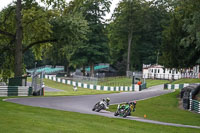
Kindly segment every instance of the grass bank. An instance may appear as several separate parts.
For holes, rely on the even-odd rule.
[[[170,81],[168,80],[156,80],[150,79],[146,79],[147,87],[148,88],[152,86],[154,86],[162,84],[170,83]]]
[[[43,79],[43,80],[45,84],[45,86],[49,86],[48,87],[59,89],[64,91],[54,92],[45,92],[45,96],[59,96],[66,95],[64,96],[71,95],[89,95],[102,94],[117,93],[119,92],[108,91],[104,91],[94,90],[82,88],[78,87],[78,89],[75,93],[75,91],[73,91],[73,86],[57,82],[47,79]],[[28,78],[28,81],[31,81],[31,78]]]
[[[190,83],[200,83],[200,79],[178,79],[180,80],[173,81],[172,84],[177,84]]]
[[[88,89],[82,88],[79,87],[77,92],[75,92],[73,91],[73,87],[70,85],[65,84],[56,82],[48,79],[44,79],[45,85],[49,87],[58,89],[65,90],[61,92],[45,92],[46,97],[47,96],[51,96],[68,95],[85,95],[100,94],[117,93],[119,92],[107,91],[101,91]],[[169,83],[175,84],[182,83],[195,83],[200,82],[200,79],[182,79],[171,82],[167,80],[158,80],[146,79],[147,87],[149,87],[162,84]],[[110,80],[104,81],[105,82],[100,85],[103,85],[115,83],[116,86],[119,81],[119,83],[123,82],[125,83],[129,82],[130,78],[123,77],[125,78],[110,78]],[[29,83],[31,80],[31,78],[28,78]]]
[[[105,80],[99,81],[98,80],[98,85],[107,86],[131,86],[132,84],[132,78],[128,78],[124,76],[120,76],[118,77],[108,77],[103,79]]]
[[[69,133],[108,133],[147,133],[175,133],[179,132],[184,133],[199,133],[199,129],[186,128],[178,127],[166,126],[139,122],[127,120],[111,118],[93,115],[83,114],[71,112],[48,109],[36,107],[25,106],[7,102],[3,102],[1,97],[0,100],[0,132],[5,133],[33,133],[37,132],[42,133],[52,133],[59,132],[64,133],[62,132]]]
[[[144,117],[145,113],[148,119],[166,122],[174,123],[178,123],[188,125],[195,125],[200,126],[200,114],[190,112],[179,108],[178,99],[179,91],[177,91],[172,93],[163,95],[158,97],[156,97],[149,99],[141,101],[138,101],[137,104],[136,111],[133,113],[132,114],[133,116]],[[111,106],[110,107],[110,111],[116,111],[117,105],[113,105]]]

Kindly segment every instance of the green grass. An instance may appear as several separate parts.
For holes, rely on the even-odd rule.
[[[180,79],[178,80],[177,80],[173,82],[172,83],[172,84],[176,84],[189,83],[200,83],[200,79]]]
[[[123,76],[124,77],[120,76],[122,77],[112,77],[104,78],[104,80],[103,81],[99,81],[98,84],[98,85],[107,86],[131,86],[132,84],[132,78],[128,78]]]
[[[61,92],[45,92],[45,96],[51,96],[68,95],[85,95],[100,94],[117,93],[119,92],[107,91],[101,91],[88,89],[82,88],[79,87],[77,92],[75,92],[73,91],[73,87],[70,85],[65,84],[56,82],[48,79],[44,79],[45,85],[49,87],[63,90],[65,91]],[[177,80],[173,82],[171,82],[167,80],[156,80],[148,79],[146,80],[147,86],[147,88],[153,86],[168,83],[176,84],[179,83],[195,83],[200,82],[200,79],[183,79]],[[119,86],[123,84],[120,84],[124,82],[124,84],[125,85],[129,85],[125,83],[131,82],[131,80],[130,78],[122,77],[116,77],[114,78],[108,78],[104,81],[102,81],[100,85],[112,85]],[[31,78],[28,78],[29,83],[31,80]]]
[[[132,84],[132,80],[131,78],[123,77],[108,77],[110,78],[105,78],[105,80],[103,81],[98,82],[98,85],[107,86],[131,86]],[[147,79],[146,78],[147,87],[149,87],[157,85],[169,83],[170,84],[174,84],[189,83],[200,83],[200,79],[180,79],[175,81],[163,80]]]
[[[199,133],[199,129],[186,128],[178,127],[167,126],[152,124],[133,121],[121,119],[109,118],[100,116],[84,114],[57,110],[35,107],[26,106],[2,101],[2,98],[0,98],[0,132],[3,133],[180,133]]]
[[[163,95],[158,97],[156,97],[149,99],[137,102],[136,111],[132,113],[133,116],[144,117],[144,114],[146,114],[148,119],[160,121],[173,123],[177,123],[189,125],[195,125],[200,126],[200,114],[194,113],[181,109],[178,108],[178,101],[177,97],[179,93],[179,91],[177,91],[172,93]],[[110,105],[110,110],[114,112],[115,110],[116,112],[117,105],[112,105],[111,107]]]
[[[169,80],[156,80],[150,79],[146,79],[147,87],[147,88],[153,86],[167,83],[171,83],[170,82]]]
[[[61,89],[59,90],[63,90],[65,91],[57,92],[45,92],[45,96],[55,96],[66,95],[64,96],[69,95],[87,95],[102,94],[117,93],[119,92],[107,91],[94,90],[82,88],[78,87],[78,89],[75,93],[75,91],[73,91],[73,86],[57,82],[47,79],[43,79],[43,80],[45,84],[45,86],[47,86],[52,88]],[[31,78],[28,78],[29,83],[31,80]]]

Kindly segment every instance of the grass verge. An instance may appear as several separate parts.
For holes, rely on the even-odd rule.
[[[156,80],[150,79],[146,79],[147,87],[148,88],[152,86],[160,85],[163,84],[170,83],[170,81],[168,80]]]
[[[46,86],[53,88],[59,89],[64,91],[54,92],[45,92],[45,96],[57,96],[66,95],[64,96],[69,95],[89,95],[102,94],[117,93],[119,92],[107,91],[94,90],[83,88],[78,87],[78,89],[75,93],[75,91],[73,91],[73,86],[57,82],[47,79],[43,79],[44,82]],[[29,77],[28,79],[29,83],[31,80]]]
[[[132,113],[133,116],[144,117],[145,113],[148,119],[166,122],[183,124],[188,125],[193,125],[200,126],[200,114],[193,113],[188,111],[184,110],[178,108],[178,101],[177,96],[179,95],[179,91],[178,91],[171,93],[145,100],[141,101],[138,101],[137,104],[136,111]],[[110,111],[116,111],[117,105],[111,105],[110,107]]]
[[[179,132],[184,133],[199,133],[199,129],[186,128],[178,127],[167,126],[152,124],[133,121],[120,119],[110,118],[100,116],[84,114],[77,113],[43,108],[26,106],[2,101],[2,98],[0,98],[0,132],[5,133],[21,133],[19,132],[28,133],[33,133],[37,132],[42,133],[53,133],[57,132],[76,133],[115,133],[154,133],[175,133]]]
[[[99,81],[98,84],[98,85],[107,86],[131,86],[132,84],[132,78],[128,78],[123,76],[119,77],[121,76],[117,77],[110,77],[104,78],[104,80],[103,81]]]
[[[173,81],[172,84],[177,84],[190,83],[200,83],[200,79],[178,79],[180,80]]]

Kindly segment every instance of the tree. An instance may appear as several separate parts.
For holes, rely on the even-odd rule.
[[[46,54],[45,54],[47,59],[50,59],[54,65],[60,64],[65,66],[65,70],[69,73],[69,72],[68,68],[71,66],[75,67],[81,62],[76,61],[72,61],[72,59],[71,59],[77,49],[78,45],[80,45],[82,41],[86,40],[87,39],[86,36],[88,32],[88,28],[89,29],[87,21],[85,20],[84,19],[80,13],[76,13],[70,14],[66,12],[65,13],[61,15],[61,16],[51,20],[51,23],[53,27],[52,29],[53,31],[53,38],[57,38],[57,42],[54,42],[50,47]],[[80,58],[82,57],[77,57]]]
[[[167,20],[169,15],[167,11],[160,2],[159,4],[153,1],[149,2],[135,0],[131,1],[125,0],[127,1],[122,1],[116,9],[113,16],[113,20],[109,26],[109,35],[110,44],[109,42],[111,56],[112,58],[112,63],[116,65],[121,62],[125,62],[126,57],[126,71],[133,70],[142,70],[142,63],[148,64],[152,64],[156,63],[157,54],[160,48],[161,42],[161,34],[163,30],[163,26],[167,24]]]
[[[164,33],[163,31],[163,40],[161,62],[166,66],[172,68],[185,68],[193,66],[200,63],[200,55],[199,57],[200,49],[200,31],[199,27],[200,19],[199,20],[200,8],[199,10],[200,2],[197,0],[183,0],[185,1],[177,0],[174,6],[174,9],[171,16],[170,24],[167,28],[166,26]]]
[[[49,11],[45,11],[43,8],[39,7],[37,3],[33,3],[32,7],[31,5],[30,7],[30,3],[26,3],[26,2],[22,5],[20,0],[18,1],[17,2],[17,6],[10,6],[7,8],[1,11],[1,23],[0,28],[1,44],[2,48],[1,50],[8,56],[5,56],[5,60],[8,60],[8,57],[13,60],[9,63],[10,65],[10,72],[13,71],[15,75],[15,77],[21,76],[23,72],[24,67],[23,66],[23,55],[28,49],[32,48],[32,49],[37,57],[38,59],[41,54],[39,54],[41,49],[41,43],[51,42],[50,37],[51,31],[51,27],[48,22],[48,20],[51,16]],[[5,69],[4,65],[1,69],[1,70],[5,70]],[[21,9],[23,6],[23,10]],[[16,8],[16,13],[15,11]]]
[[[106,39],[105,28],[104,20],[103,16],[105,16],[105,12],[109,12],[110,2],[109,0],[76,0],[72,2],[71,1],[72,9],[69,10],[72,12],[81,12],[85,18],[87,20],[90,32],[88,32],[87,37],[87,41],[84,41],[79,47],[80,49],[85,48],[84,51],[80,51],[81,50],[76,51],[77,54],[79,54],[83,55],[83,52],[85,56],[81,60],[83,67],[88,64],[90,65],[90,71],[91,69],[90,76],[94,76],[94,64],[108,61],[109,56],[108,52],[107,37]],[[87,59],[85,58],[86,56],[87,58]]]
[[[63,10],[59,8],[61,5],[65,5],[62,0],[42,0],[48,4],[52,4],[54,9],[50,10],[39,6],[38,3],[33,0],[25,1],[21,5],[21,0],[17,0],[17,6],[10,6],[0,12],[1,17],[0,22],[1,23],[0,28],[0,36],[1,40],[0,44],[1,50],[4,54],[3,59],[4,57],[5,62],[11,61],[11,63],[7,64],[4,63],[1,67],[1,71],[4,73],[11,73],[14,69],[15,77],[21,76],[24,68],[23,61],[23,54],[30,49],[32,50],[36,58],[37,59],[41,59],[42,55],[47,48],[53,44],[53,42],[67,42],[62,40],[75,39],[82,38],[78,36],[84,36],[84,32],[81,27],[85,28],[86,22],[78,23],[81,21],[72,20],[75,22],[69,22],[73,19],[69,19],[67,22],[69,35],[63,32],[56,31],[52,24],[49,22],[55,18],[59,18]],[[65,22],[69,17],[64,19],[60,19],[61,23],[66,24]],[[73,29],[79,30],[76,32],[74,32]],[[5,75],[10,76],[10,74],[2,74]],[[14,56],[13,51],[16,51]],[[9,64],[9,69],[6,68]],[[78,20],[82,20],[79,17]],[[14,60],[15,64],[12,64]],[[16,13],[14,12],[16,8]],[[58,27],[61,28],[63,27]]]
[[[15,56],[14,62],[15,60],[15,65],[14,69],[15,77],[21,76],[22,74],[22,33],[23,35],[22,31],[23,33],[22,28],[22,20],[21,22],[22,18],[21,11],[22,9],[21,0],[17,0],[16,9],[16,39],[15,50],[15,54],[14,58]]]

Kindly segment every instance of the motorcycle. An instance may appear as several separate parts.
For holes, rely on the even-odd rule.
[[[99,112],[100,110],[105,109],[106,109],[107,105],[106,101],[103,100],[95,104],[92,110],[93,111]]]
[[[136,102],[129,102],[131,103],[124,104],[120,106],[121,105],[118,105],[117,110],[114,114],[114,116],[119,116],[117,115],[124,117],[124,118],[131,115],[131,111],[133,111],[134,113],[136,106]]]

